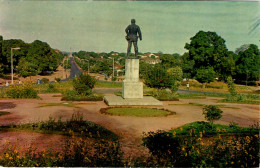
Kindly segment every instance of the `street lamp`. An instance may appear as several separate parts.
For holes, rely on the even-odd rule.
[[[13,84],[13,50],[20,50],[20,47],[15,47],[17,48],[11,48],[11,71],[12,79],[11,84]]]
[[[112,57],[113,63],[113,70],[112,77],[114,77],[114,57]],[[111,59],[110,57],[109,59]]]
[[[85,60],[88,61],[88,75],[89,73],[89,60]]]

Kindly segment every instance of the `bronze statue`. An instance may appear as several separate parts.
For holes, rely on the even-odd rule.
[[[128,40],[128,45],[126,58],[129,58],[129,54],[131,51],[132,44],[133,42],[135,53],[135,58],[137,58],[138,50],[137,42],[138,40],[138,36],[141,41],[142,39],[141,31],[139,26],[135,24],[135,19],[131,19],[131,25],[130,25],[125,29],[126,35],[127,33],[126,38],[127,42]],[[136,35],[138,34],[139,36]]]

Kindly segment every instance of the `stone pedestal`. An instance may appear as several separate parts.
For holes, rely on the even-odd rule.
[[[123,80],[122,91],[122,96],[124,99],[129,98],[143,98],[143,83],[139,81],[139,59],[126,59],[125,66],[125,80]]]
[[[143,83],[139,81],[139,59],[135,59],[133,58],[131,59],[126,59],[125,66],[125,79],[122,84],[122,97],[120,96],[104,96],[104,101],[110,106],[130,106],[128,105],[135,106],[145,106],[143,105],[152,106],[161,106],[164,104],[151,96],[143,96]]]

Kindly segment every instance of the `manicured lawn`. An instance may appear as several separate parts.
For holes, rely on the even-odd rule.
[[[101,81],[97,81],[96,84],[96,86],[94,87],[99,88],[121,88],[122,87],[122,83],[120,82],[111,82]]]
[[[125,116],[143,117],[158,117],[165,116],[173,114],[176,114],[173,112],[167,111],[162,109],[158,109],[144,108],[108,108],[110,109],[105,109],[105,111],[104,113],[112,115]]]

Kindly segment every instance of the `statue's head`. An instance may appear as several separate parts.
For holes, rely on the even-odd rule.
[[[131,19],[131,23],[134,24],[135,24],[135,19]]]

